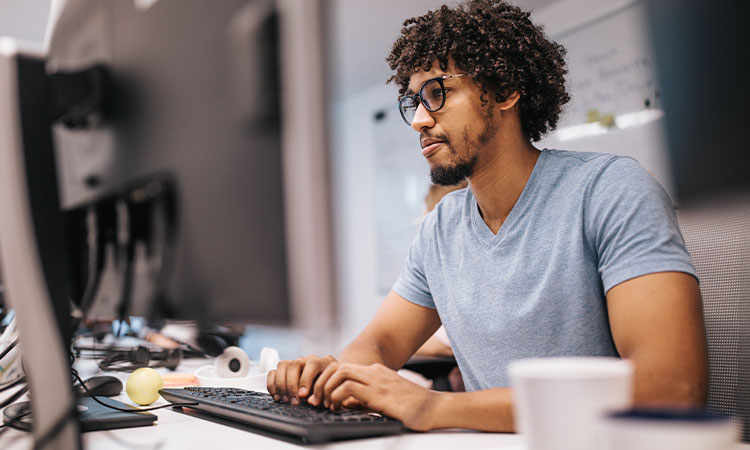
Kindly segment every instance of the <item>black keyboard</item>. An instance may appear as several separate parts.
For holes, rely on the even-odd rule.
[[[158,391],[164,399],[171,402],[198,402],[196,406],[188,407],[216,416],[283,434],[294,436],[309,444],[316,444],[337,440],[397,434],[404,430],[403,424],[396,420],[373,413],[344,410],[334,412],[303,403],[297,406],[275,402],[271,396],[265,393],[233,388],[188,387],[181,389],[169,388]]]

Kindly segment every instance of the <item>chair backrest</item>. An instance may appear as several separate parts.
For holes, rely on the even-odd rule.
[[[680,227],[700,280],[708,344],[710,377],[708,408],[737,417],[742,423],[742,437],[744,442],[750,442],[750,201],[740,205],[713,209],[689,210],[678,210],[678,218]]]

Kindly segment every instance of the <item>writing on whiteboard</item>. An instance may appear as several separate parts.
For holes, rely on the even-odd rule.
[[[653,59],[647,39],[643,7],[642,3],[634,3],[620,11],[607,15],[561,35],[557,39],[568,51],[570,102],[567,106],[560,123],[561,128],[575,126],[587,123],[598,122],[605,126],[617,126],[615,118],[647,109],[659,108],[659,90],[655,75]]]

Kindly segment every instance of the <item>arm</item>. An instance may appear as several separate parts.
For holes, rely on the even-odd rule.
[[[414,352],[440,325],[439,317],[434,309],[424,307],[411,303],[392,291],[388,295],[373,319],[361,334],[341,352],[338,361],[331,356],[325,358],[310,356],[290,361],[281,361],[276,370],[269,372],[267,385],[269,392],[277,400],[288,401],[296,405],[301,397],[315,406],[323,402],[322,387],[339,366],[339,362],[363,365],[376,363],[383,364],[394,370],[400,368]]]
[[[292,393],[297,392],[299,398],[306,398],[309,403],[335,409],[342,407],[354,408],[361,407],[399,419],[408,427],[415,430],[423,430],[458,427],[489,431],[513,431],[513,414],[510,388],[502,388],[470,393],[445,393],[428,390],[401,377],[395,370],[401,367],[415,351],[441,324],[435,310],[416,305],[391,292],[371,322],[357,338],[342,351],[338,362],[332,357],[323,358],[309,357],[280,363],[279,368],[269,373],[268,390],[278,400],[299,402]]]
[[[707,401],[708,379],[708,367],[707,346],[702,311],[701,297],[696,279],[690,275],[678,272],[662,272],[642,276],[620,283],[608,291],[607,298],[610,325],[615,344],[621,357],[632,360],[634,367],[634,392],[636,405],[657,404],[677,404],[705,406]]]
[[[402,421],[408,428],[419,431],[447,428],[464,428],[484,431],[505,432],[514,432],[512,393],[510,388],[497,388],[479,391],[462,393],[453,393],[432,391],[419,386],[403,378],[394,371],[380,364],[365,366],[353,364],[340,364],[325,385],[324,391],[325,405],[334,410],[340,407],[350,408],[355,407],[375,411]]]
[[[408,427],[415,430],[426,430],[444,428],[466,428],[487,431],[514,431],[511,391],[507,387],[467,393],[449,393],[432,391],[421,387],[399,376],[395,371],[401,367],[421,344],[439,327],[440,321],[435,310],[416,305],[391,292],[370,324],[353,342],[342,351],[338,363],[328,365],[315,382],[313,396],[307,400],[316,405],[322,403],[331,409],[361,407],[399,419]]]
[[[414,353],[440,326],[440,320],[436,310],[417,305],[408,301],[396,293],[391,291],[388,295],[372,320],[358,337],[339,354],[339,361],[363,364],[381,363],[394,370],[401,368]]]

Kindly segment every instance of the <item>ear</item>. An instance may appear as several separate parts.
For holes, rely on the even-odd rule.
[[[520,98],[520,95],[518,91],[512,91],[506,98],[506,99],[498,104],[499,108],[504,111],[511,109],[516,105]]]

